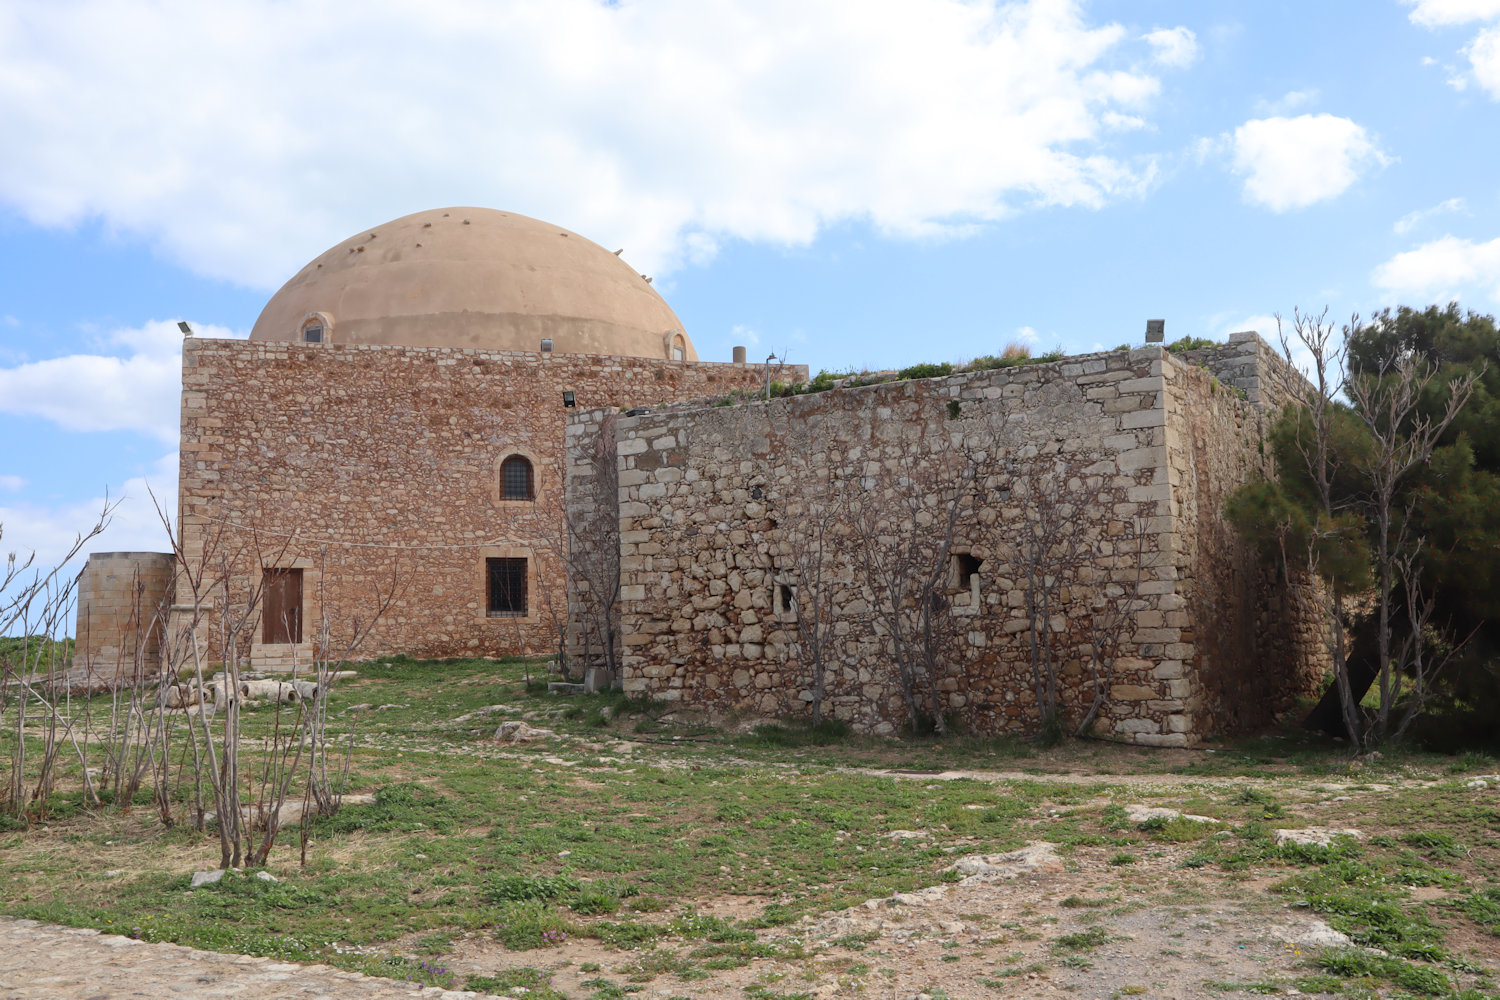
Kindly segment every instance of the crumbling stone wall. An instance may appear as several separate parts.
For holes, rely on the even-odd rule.
[[[955,533],[953,551],[982,561],[974,579],[953,581],[941,599],[948,629],[937,679],[945,709],[972,731],[1030,730],[1036,726],[1024,553],[1015,536],[1043,492],[1062,497],[1069,531],[1088,541],[1089,560],[1057,587],[1050,621],[1060,671],[1062,712],[1076,721],[1088,711],[1096,690],[1088,671],[1088,628],[1103,600],[1125,598],[1130,618],[1118,638],[1096,731],[1143,744],[1181,747],[1245,718],[1226,708],[1252,663],[1269,678],[1259,689],[1273,698],[1300,688],[1304,663],[1291,655],[1297,644],[1266,641],[1240,651],[1222,637],[1284,627],[1292,608],[1266,601],[1268,587],[1218,513],[1227,492],[1264,467],[1256,446],[1264,418],[1259,408],[1157,347],[1021,367],[849,389],[760,403],[615,417],[623,686],[626,691],[715,711],[776,715],[804,711],[813,696],[797,614],[799,519],[837,495],[853,505],[892,503],[916,491],[925,497],[915,530],[933,530],[955,476],[974,475],[980,496]],[[909,720],[888,636],[872,606],[879,598],[856,553],[868,539],[845,517],[826,584],[836,649],[828,668],[824,710],[866,731],[889,732]],[[601,415],[579,414],[569,423],[569,458],[597,448]],[[597,488],[586,502],[608,506]]]
[[[400,652],[427,658],[556,650],[565,616],[562,509],[564,390],[572,391],[579,407],[618,407],[715,395],[760,384],[762,370],[741,365],[471,349],[233,341],[192,338],[184,342],[179,522],[186,564],[211,581],[227,565],[231,605],[244,607],[266,566],[303,570],[303,644],[265,646],[258,616],[248,625],[243,652],[258,666],[287,667],[294,656],[308,663],[320,615],[327,613],[337,648],[393,585],[398,597],[360,653],[369,656]],[[488,615],[485,566],[487,557],[525,557],[530,571],[527,614],[519,618]],[[499,462],[519,453],[534,463],[535,500],[502,499]],[[191,586],[180,572],[175,594],[177,623],[190,619]],[[211,613],[199,626],[205,641],[218,634],[219,618]]]

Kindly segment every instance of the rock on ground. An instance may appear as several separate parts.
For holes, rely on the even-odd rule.
[[[1277,846],[1288,844],[1327,846],[1337,837],[1346,836],[1361,840],[1364,835],[1362,831],[1350,828],[1308,827],[1297,829],[1277,829],[1274,835]]]

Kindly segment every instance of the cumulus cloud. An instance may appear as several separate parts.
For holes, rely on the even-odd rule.
[[[0,133],[11,139],[0,162],[0,200],[36,224],[63,227],[96,217],[202,274],[270,289],[327,246],[375,222],[439,203],[492,205],[547,218],[619,247],[647,274],[708,258],[725,238],[801,244],[834,222],[865,219],[891,235],[925,235],[992,220],[1031,206],[1096,206],[1145,190],[1153,165],[1108,145],[1121,123],[1146,111],[1161,82],[1133,65],[1132,41],[1121,26],[1089,22],[1078,0],[976,3],[965,0],[761,0],[757,2],[529,0],[484,5],[461,0],[334,5],[228,0],[213,3],[14,0],[0,16]],[[1153,45],[1160,67],[1187,57],[1191,33],[1169,27]]]
[[[137,431],[174,445],[178,440],[182,335],[173,321],[153,321],[140,327],[116,330],[104,338],[101,346],[113,353],[71,355],[0,368],[0,413],[44,418],[69,431]],[[243,336],[221,327],[195,324],[198,334],[213,337]]]
[[[9,474],[0,474],[0,491],[9,492],[18,492],[28,485],[28,481],[22,477]]]
[[[1351,120],[1328,114],[1307,114],[1292,118],[1274,117],[1248,121],[1236,129],[1232,138],[1234,170],[1245,177],[1244,194],[1247,200],[1278,213],[1305,207],[1338,196],[1354,184],[1369,165],[1387,162],[1364,128]]]
[[[1437,216],[1450,213],[1466,211],[1467,205],[1463,198],[1450,198],[1432,207],[1411,212],[1397,220],[1393,225],[1393,231],[1399,235],[1404,235],[1423,223]]]
[[[1152,47],[1154,58],[1163,65],[1175,68],[1184,68],[1190,65],[1196,60],[1198,53],[1198,46],[1195,33],[1188,28],[1179,26],[1173,28],[1155,30],[1143,36],[1144,40]]]
[[[85,500],[57,505],[17,503],[0,507],[0,554],[15,553],[19,562],[33,556],[33,566],[48,571],[69,551],[78,535],[97,522],[107,503],[113,510],[105,531],[87,543],[79,557],[67,567],[70,574],[78,572],[90,551],[167,551],[171,545],[151,496],[164,505],[170,515],[174,513],[178,473],[178,455],[175,451],[158,459],[144,474],[127,480],[119,491]]]
[[[1408,17],[1414,22],[1429,28],[1436,28],[1500,20],[1500,0],[1405,0],[1414,7]],[[1470,76],[1457,75],[1448,81],[1458,89],[1464,89],[1472,79],[1494,99],[1500,100],[1500,25],[1484,28],[1461,50],[1470,62]]]
[[[1500,26],[1482,30],[1465,50],[1470,60],[1474,79],[1493,99],[1500,100]]]
[[[1478,289],[1495,301],[1500,301],[1500,238],[1481,243],[1448,235],[1397,255],[1377,268],[1372,279],[1375,285],[1398,298],[1431,301],[1447,301],[1461,297],[1466,290]]]
[[[1413,8],[1409,16],[1413,22],[1428,27],[1437,27],[1463,24],[1478,20],[1500,18],[1500,0],[1402,0]]]

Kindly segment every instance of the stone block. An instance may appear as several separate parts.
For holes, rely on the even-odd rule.
[[[1142,701],[1159,697],[1158,692],[1151,688],[1139,685],[1123,684],[1111,685],[1110,696],[1113,701]]]

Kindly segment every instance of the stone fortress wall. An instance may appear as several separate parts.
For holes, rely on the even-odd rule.
[[[78,580],[74,662],[92,675],[133,679],[137,669],[154,674],[174,576],[174,560],[170,554],[143,552],[91,553]]]
[[[556,650],[564,611],[561,463],[566,389],[581,407],[619,407],[711,396],[761,384],[762,368],[733,364],[450,348],[254,342],[191,338],[184,342],[179,523],[186,567],[209,581],[229,568],[231,606],[245,607],[267,567],[301,570],[303,643],[267,645],[258,612],[244,630],[251,665],[274,668],[309,662],[320,616],[327,614],[337,648],[393,585],[398,597],[358,656],[404,653],[419,657],[484,656]],[[528,559],[528,604],[525,616],[492,616],[487,612],[486,563],[488,557]],[[510,454],[526,456],[534,466],[535,500],[503,500],[498,466]],[[178,572],[174,617],[179,627],[193,618],[190,572]],[[221,619],[210,611],[199,616],[200,638],[213,650]],[[778,377],[805,377],[805,369],[789,370]]]
[[[955,572],[944,597],[947,635],[940,683],[947,710],[973,732],[1025,731],[1037,725],[1022,558],[1015,528],[1048,490],[1064,500],[1065,530],[1086,541],[1091,558],[1058,589],[1049,622],[1060,651],[1062,711],[1078,720],[1092,701],[1086,626],[1101,599],[1127,594],[1130,617],[1114,657],[1097,732],[1141,744],[1184,747],[1220,729],[1251,725],[1315,687],[1323,667],[1299,582],[1277,584],[1222,519],[1223,498],[1242,482],[1272,472],[1258,445],[1269,417],[1259,400],[1268,384],[1285,382],[1275,356],[1251,333],[1197,359],[1180,359],[1157,347],[1080,356],[1050,363],[851,388],[761,403],[621,415],[579,412],[568,424],[568,502],[601,546],[618,545],[622,682],[625,691],[721,713],[802,714],[812,696],[796,609],[809,514],[838,496],[862,511],[897,508],[916,495],[907,529],[931,532],[958,475],[978,476],[980,500],[957,527],[952,548],[980,566],[968,581]],[[868,732],[892,732],[908,714],[861,562],[855,518],[846,515],[836,529],[822,591],[831,605],[835,651],[826,681],[825,711]],[[613,482],[593,462],[604,429],[615,439]],[[598,512],[618,511],[618,534],[599,530]],[[575,645],[581,626],[577,593],[571,594]]]

